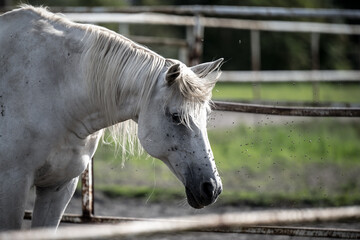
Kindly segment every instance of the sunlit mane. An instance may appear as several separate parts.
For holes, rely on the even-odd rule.
[[[124,154],[125,151],[134,152],[134,146],[139,146],[136,142],[137,138],[136,134],[137,130],[134,122],[130,120],[117,124],[115,115],[118,111],[119,103],[127,102],[130,93],[138,96],[138,101],[135,103],[134,112],[137,112],[142,106],[146,106],[148,102],[157,79],[165,64],[165,59],[159,55],[131,41],[120,35],[106,29],[95,26],[88,25],[87,34],[85,38],[85,50],[83,54],[83,68],[89,83],[89,92],[95,104],[103,109],[106,114],[107,121],[113,126],[109,128],[111,134],[115,142],[120,144]]]

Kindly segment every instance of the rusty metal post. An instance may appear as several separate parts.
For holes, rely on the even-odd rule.
[[[261,68],[261,58],[260,39],[260,32],[257,30],[251,30],[250,32],[251,52],[251,60],[252,70],[256,72],[260,70]],[[261,98],[260,87],[259,83],[253,83],[253,96],[255,100],[259,100]]]
[[[94,194],[93,175],[93,159],[91,159],[86,170],[83,172],[81,177],[82,183],[81,190],[82,188],[82,212],[83,218],[91,218],[94,214],[94,197],[93,192]]]
[[[195,25],[192,27],[188,27],[187,30],[187,40],[189,49],[188,56],[188,64],[189,66],[193,66],[199,64],[201,60],[203,52],[203,45],[204,31],[204,27],[201,22],[201,15],[197,15],[193,18],[195,18]]]
[[[320,34],[318,33],[312,32],[311,35],[311,50],[312,66],[312,70],[319,70],[319,44]],[[319,98],[319,83],[316,81],[312,83],[313,89],[313,101],[314,103],[318,103],[320,99]]]

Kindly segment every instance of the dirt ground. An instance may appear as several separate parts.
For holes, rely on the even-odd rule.
[[[261,208],[257,208],[246,206],[227,206],[216,204],[200,210],[195,210],[188,206],[185,199],[183,200],[167,202],[148,202],[144,199],[110,198],[99,192],[95,192],[95,214],[101,216],[114,216],[144,218],[161,218],[181,216],[190,216],[202,214],[240,212],[244,211],[261,210]],[[249,240],[287,240],[326,239],[324,238],[294,237],[292,236],[279,236],[248,234],[220,233],[192,232],[184,233],[160,234],[152,236],[125,238],[126,239],[148,239],[153,240],[157,239],[164,240],[189,240],[193,239],[200,240],[214,240],[219,239],[228,240],[232,239]],[[360,221],[343,221],[341,222],[305,224],[299,226],[334,228],[353,229],[360,229]],[[68,213],[76,213],[81,214],[81,197],[77,192],[71,201],[66,211]],[[32,192],[32,196],[28,202],[27,209],[31,209],[34,201],[34,193]],[[24,228],[29,228],[30,221],[24,220]],[[66,224],[62,223],[59,227],[72,226],[75,224]]]

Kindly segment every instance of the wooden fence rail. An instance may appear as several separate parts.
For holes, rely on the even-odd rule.
[[[219,228],[223,229],[236,227],[236,228],[260,225],[277,224],[287,224],[320,221],[329,221],[343,219],[356,218],[360,218],[360,206],[352,206],[348,207],[307,209],[297,210],[271,210],[235,213],[206,215],[176,218],[172,218],[147,221],[146,220],[121,223],[119,224],[90,226],[86,225],[74,227],[64,227],[57,230],[57,233],[53,230],[44,229],[29,231],[0,233],[0,240],[17,240],[36,239],[40,240],[45,239],[103,239],[128,236],[138,236],[151,234],[177,232],[207,230],[215,231],[213,228]],[[342,233],[341,238],[352,239],[356,239],[360,238],[360,231],[356,230],[349,230]],[[334,237],[331,232],[327,232],[328,237]],[[338,230],[337,234],[342,232]]]
[[[200,22],[203,27],[219,28],[240,29],[268,31],[293,32],[306,32],[310,33],[312,32],[332,34],[360,34],[360,26],[358,25],[339,24],[327,23],[301,22],[279,21],[274,21],[270,20],[266,21],[256,20],[247,20],[223,18],[204,17],[200,17]],[[139,24],[173,25],[176,26],[196,26],[196,17],[190,16],[183,16],[154,13],[138,13],[134,14],[122,13],[66,13],[65,15],[73,21],[93,23],[116,23]]]
[[[241,112],[246,113],[266,114],[271,115],[294,116],[322,117],[360,117],[360,108],[353,108],[331,107],[295,107],[275,106],[252,104],[247,104],[230,102],[214,101],[213,108],[214,110],[223,111]]]
[[[345,18],[350,19],[360,19],[360,11],[353,9],[320,9],[298,8],[268,7],[231,6],[227,6],[187,5],[179,6],[144,6],[118,7],[51,7],[51,10],[58,12],[71,12],[94,13],[104,12],[121,13],[160,13],[182,15],[196,15],[198,14],[210,16],[225,17],[267,17],[297,18],[295,17],[304,18],[320,18],[343,19]],[[13,8],[5,8],[0,11],[4,12]]]

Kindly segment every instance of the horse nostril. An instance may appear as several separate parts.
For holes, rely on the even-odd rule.
[[[217,191],[217,196],[221,194],[223,190],[221,186],[220,186]]]
[[[208,198],[213,198],[216,186],[215,187],[215,183],[210,182],[206,182],[202,184],[201,189],[203,194]]]

